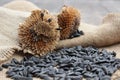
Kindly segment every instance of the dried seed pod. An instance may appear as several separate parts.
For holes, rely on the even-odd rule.
[[[60,33],[60,38],[61,40],[69,38],[69,36],[77,30],[80,24],[80,12],[76,9],[72,7],[66,6],[65,5],[62,9],[62,11],[59,15],[58,13],[58,23],[59,25],[62,29]]]
[[[56,45],[58,40],[59,40],[60,35],[59,30],[55,30],[60,27],[58,27],[57,19],[48,12],[49,11],[43,10],[35,10],[33,11],[32,12],[31,16],[26,19],[24,23],[20,25],[19,30],[19,41],[20,45],[24,51],[25,51],[32,54],[41,56],[46,54],[47,53],[51,51],[55,48]]]

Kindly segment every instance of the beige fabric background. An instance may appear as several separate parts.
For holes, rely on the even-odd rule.
[[[38,7],[31,3],[26,1],[16,1],[11,3],[10,3],[3,6],[3,7],[7,7],[5,8],[0,7],[0,21],[3,21],[0,24],[0,25],[5,25],[3,26],[4,27],[0,26],[0,28],[2,31],[5,30],[4,33],[6,30],[6,34],[7,32],[10,34],[4,35],[3,32],[0,32],[1,35],[0,34],[0,38],[2,36],[4,37],[5,35],[6,39],[5,37],[5,40],[2,40],[3,38],[0,39],[0,40],[5,42],[2,42],[6,44],[3,44],[1,45],[1,42],[0,45],[1,46],[5,45],[15,45],[16,47],[17,42],[16,42],[17,34],[16,36],[17,32],[17,29],[19,25],[20,22],[23,22],[26,17],[30,15],[29,11],[36,9],[38,9]],[[108,46],[110,47],[104,47],[108,50],[111,51],[115,50],[113,51],[117,52],[117,57],[119,57],[120,59],[120,44],[116,44],[118,45]],[[95,27],[96,29],[96,26],[90,25],[83,23],[82,23],[80,27],[80,29],[84,31],[85,30],[92,31]],[[8,78],[6,78],[5,72],[6,72],[5,68],[1,73],[0,71],[0,80],[12,80]],[[119,70],[112,76],[112,80],[118,80],[119,77],[120,79],[120,72]],[[18,59],[21,59],[22,57],[22,56],[15,54],[17,55],[12,56]],[[10,43],[12,44],[5,43],[7,42],[5,41],[6,40],[11,41]],[[19,5],[23,5],[22,6],[16,7],[14,7]],[[36,80],[41,80],[39,79],[33,79]],[[8,8],[10,9],[5,9]],[[26,12],[21,12],[24,11]],[[89,28],[90,26],[91,28]],[[90,29],[88,29],[86,28],[88,28]],[[16,43],[14,43],[15,41]],[[14,33],[11,33],[12,32]]]

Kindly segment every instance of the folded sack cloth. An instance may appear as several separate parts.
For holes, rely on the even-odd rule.
[[[26,17],[27,17],[31,14],[26,12],[26,13],[23,12],[10,10],[6,8],[0,7],[0,62],[7,60],[11,57],[15,50],[16,49],[20,49],[18,45],[17,37],[18,37],[17,29],[18,29],[20,23],[24,21]]]
[[[20,9],[22,8],[17,8],[14,10],[19,10],[17,11],[11,10],[9,10],[14,8],[13,7],[9,7],[9,6],[10,5],[6,5],[9,9],[3,8],[1,6],[0,9],[0,23],[1,21],[0,26],[0,62],[5,60],[9,60],[7,59],[13,54],[15,50],[19,49],[20,51],[20,47],[18,45],[17,36],[18,38],[17,34],[17,30],[19,26],[19,23],[23,22],[27,16],[28,17],[30,14],[31,13],[21,12],[20,11],[30,11],[23,8],[25,10]],[[94,32],[98,27],[88,24],[82,23],[80,27],[80,29],[84,31],[85,35],[87,32],[87,34],[91,33],[89,34],[95,34],[93,35],[97,34]],[[117,52],[117,57],[120,58],[119,54],[120,52],[120,44],[118,44],[114,45],[115,43],[111,43],[113,44],[111,47],[110,45],[106,47],[101,47],[104,48],[108,50]],[[120,78],[120,72],[119,70],[112,76],[112,80],[118,80],[116,79]],[[103,36],[98,36],[101,38],[105,37],[104,33],[106,33],[105,29],[109,29],[114,26],[108,27],[110,26],[106,26],[107,24],[103,26],[107,28],[103,28],[104,32],[103,31]],[[7,79],[3,73],[5,73],[5,70],[3,70],[0,74],[3,77],[0,77],[0,79],[10,80],[12,79]],[[64,42],[64,40],[59,42],[58,46],[59,48],[64,47],[63,43],[62,46],[60,43],[63,42],[66,46],[66,39]],[[115,24],[114,21],[110,22],[109,22],[110,18],[115,18],[111,16],[108,17],[110,17],[107,22],[109,23]],[[82,41],[80,42],[82,42],[89,40],[90,42],[89,38],[85,37],[87,38],[81,39]],[[96,40],[98,38],[95,38],[91,37],[92,40]],[[71,39],[70,39],[69,38],[68,43],[72,44],[70,43]],[[106,46],[106,42],[105,44],[102,44],[102,46]],[[17,5],[19,3],[14,3],[14,5]],[[116,33],[118,34],[114,36],[116,36],[120,33],[118,32]],[[102,31],[98,29],[99,30],[98,33]],[[27,3],[26,5],[29,7],[29,6]],[[118,20],[116,21],[119,21],[119,18],[117,18]],[[75,41],[73,38],[72,40],[75,42]],[[115,39],[114,37],[111,39]],[[17,55],[17,57],[15,56],[17,59],[18,57]],[[31,5],[34,6],[36,5]],[[5,56],[8,55],[10,56]],[[116,15],[115,13],[114,15]],[[116,30],[112,30],[114,31]],[[96,44],[95,42],[94,44]],[[81,45],[80,43],[79,45]],[[74,44],[73,46],[75,46]],[[69,45],[68,47],[70,47]],[[37,80],[36,78],[35,80]],[[115,28],[112,28],[113,29]],[[118,29],[119,31],[119,28]],[[109,34],[108,35],[109,37]],[[108,39],[107,40],[108,42]]]
[[[27,12],[37,9],[41,9],[37,7],[37,6],[30,2],[25,0],[15,0],[13,1],[12,1],[4,5],[3,6],[3,7],[8,8],[14,10]],[[28,8],[28,6],[29,6],[29,7]]]

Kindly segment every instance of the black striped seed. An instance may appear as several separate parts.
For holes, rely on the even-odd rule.
[[[4,70],[3,69],[0,65],[0,71]]]
[[[4,68],[8,68],[10,64],[8,63],[4,64],[2,64],[3,69]]]

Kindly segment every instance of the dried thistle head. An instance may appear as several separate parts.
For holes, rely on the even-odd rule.
[[[61,40],[69,38],[69,36],[77,30],[80,24],[80,13],[77,9],[70,6],[63,6],[62,10],[60,14],[58,14],[58,22],[59,26],[63,29],[60,31],[60,38]]]
[[[60,36],[59,30],[57,29],[59,29],[57,21],[58,20],[47,11],[45,10],[35,10],[34,12],[33,10],[31,16],[26,19],[24,23],[20,25],[19,30],[19,41],[20,45],[24,51],[26,51],[33,54],[41,56],[51,51],[55,48],[56,45],[58,40],[59,40]]]

